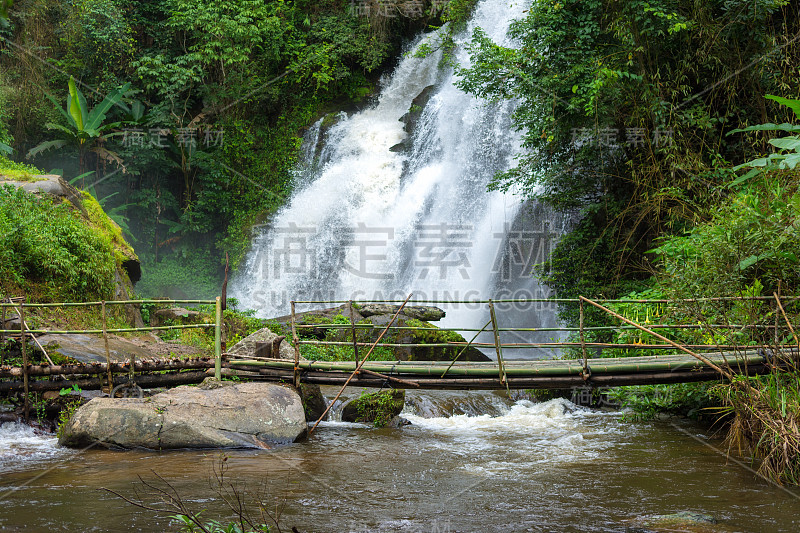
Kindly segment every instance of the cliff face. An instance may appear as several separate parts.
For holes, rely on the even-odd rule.
[[[30,295],[32,299],[66,300],[113,299],[117,300],[132,299],[134,295],[133,286],[141,274],[138,258],[133,249],[125,240],[119,226],[107,216],[97,201],[88,192],[75,189],[59,176],[34,174],[17,170],[0,169],[0,254],[1,292],[6,296],[15,296],[22,292]]]

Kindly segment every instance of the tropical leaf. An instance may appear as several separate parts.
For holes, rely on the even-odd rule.
[[[108,162],[112,162],[117,164],[121,168],[123,173],[127,173],[127,170],[123,163],[123,161],[120,156],[116,153],[105,148],[98,146],[91,149],[98,157]]]
[[[10,146],[4,143],[0,142],[0,153],[12,154],[13,150]]]
[[[101,103],[94,107],[89,115],[85,125],[86,129],[98,130],[106,117],[106,113],[116,104],[121,100],[125,92],[127,92],[130,86],[130,83],[125,83],[122,87],[115,89],[108,94]]]
[[[730,131],[725,135],[730,135],[736,133],[754,131],[780,131],[793,132],[800,131],[800,125],[795,125],[788,123],[777,124],[771,123],[765,123],[763,124],[755,125],[744,128],[736,129]]]
[[[762,172],[762,168],[753,168],[748,172],[743,175],[738,177],[734,180],[728,184],[728,187],[733,187],[738,185],[748,180]]]
[[[95,173],[95,171],[90,171],[81,174],[69,180],[69,183],[73,185],[77,184],[79,181],[84,180],[89,177]]]
[[[797,150],[798,147],[800,147],[800,137],[796,136],[789,136],[775,139],[771,139],[767,142],[780,149],[787,150]]]
[[[78,131],[83,131],[86,120],[86,101],[82,94],[77,87],[73,76],[70,76],[68,84],[69,92],[67,104],[67,112],[72,118]]]
[[[55,149],[63,147],[67,145],[69,141],[63,140],[55,140],[51,141],[46,141],[41,143],[27,152],[26,157],[29,159],[38,155],[46,151],[51,149]]]
[[[800,153],[794,153],[786,156],[785,160],[781,164],[781,166],[791,168],[789,169],[794,169],[799,162],[800,164]]]
[[[783,97],[772,95],[765,95],[765,98],[773,100],[782,105],[790,108],[794,112],[796,117],[800,119],[800,100],[788,99]]]
[[[53,123],[45,123],[45,127],[52,130],[57,130],[62,132],[66,134],[70,137],[76,137],[76,131],[61,125]]]

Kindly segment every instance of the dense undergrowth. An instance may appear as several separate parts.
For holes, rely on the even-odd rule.
[[[462,89],[492,99],[516,98],[521,103],[514,117],[527,149],[514,168],[496,177],[494,187],[526,194],[579,217],[574,229],[561,239],[550,258],[537,272],[561,299],[577,297],[684,300],[674,304],[609,303],[611,310],[644,325],[697,325],[696,329],[668,327],[657,331],[678,342],[739,352],[752,345],[797,346],[786,325],[797,322],[800,309],[783,299],[786,316],[779,312],[772,295],[792,296],[800,285],[798,161],[800,121],[799,14],[791,1],[726,2],[650,1],[617,2],[593,1],[534,2],[526,17],[512,25],[518,48],[501,48],[478,29],[473,36],[470,67],[462,70]],[[763,377],[743,378],[728,382],[619,389],[611,393],[619,403],[633,407],[640,416],[651,416],[660,411],[721,416],[737,448],[749,453],[773,480],[795,482],[798,463],[795,394],[798,373],[791,364]],[[586,327],[606,327],[587,331],[587,342],[625,342],[637,349],[602,349],[600,357],[663,354],[635,346],[660,342],[590,306],[583,310]],[[570,327],[579,325],[579,305],[563,305],[560,316]],[[700,301],[706,297],[765,296],[765,301]],[[567,356],[582,357],[579,349]]]
[[[458,0],[440,9],[427,4],[415,16],[378,17],[379,1],[370,2],[372,16],[360,16],[349,0],[200,2],[196,0],[160,0],[156,2],[108,0],[50,1],[26,0],[12,2],[0,33],[0,153],[21,162],[28,155],[41,169],[57,171],[94,193],[106,211],[123,229],[142,261],[144,277],[138,290],[143,296],[206,297],[221,283],[226,251],[235,267],[250,244],[252,225],[267,221],[289,196],[304,129],[326,113],[366,105],[381,74],[392,67],[405,41],[430,24],[466,17],[475,0]],[[68,87],[76,105],[88,113],[83,122],[74,122],[62,106]],[[93,121],[92,114],[111,95],[114,103]]]

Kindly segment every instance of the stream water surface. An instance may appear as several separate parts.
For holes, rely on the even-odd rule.
[[[583,408],[561,399],[536,404],[525,400],[513,402],[496,393],[408,392],[404,414],[413,424],[401,429],[375,429],[364,425],[332,421],[321,424],[308,440],[271,451],[226,451],[227,480],[241,488],[250,503],[257,494],[270,510],[282,508],[282,531],[323,532],[383,531],[391,532],[476,531],[633,531],[642,516],[689,511],[711,515],[718,521],[691,531],[797,531],[800,523],[799,491],[779,488],[758,479],[750,470],[723,457],[718,440],[688,421],[625,422],[618,412]],[[156,474],[170,483],[190,508],[210,518],[229,520],[232,516],[212,488],[213,471],[222,458],[218,451],[113,451],[94,449],[79,451],[58,448],[53,436],[36,435],[31,428],[9,423],[0,427],[0,531],[178,531],[168,514],[141,510],[102,489],[108,488],[132,498],[143,487],[138,477],[161,486]],[[148,502],[157,499],[145,491]]]

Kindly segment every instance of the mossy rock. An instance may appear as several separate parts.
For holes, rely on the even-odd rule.
[[[323,414],[327,408],[327,401],[321,391],[319,385],[313,384],[301,383],[299,392],[301,397],[306,419],[310,422],[318,420]]]
[[[369,393],[365,392],[359,397],[346,404],[342,413],[342,420],[348,422],[357,422],[371,424],[377,427],[386,427],[403,409],[405,401],[405,391],[398,389],[392,389]]]
[[[432,344],[465,343],[466,339],[455,331],[441,330],[434,325],[427,322],[408,317],[400,314],[392,326],[404,327],[421,328],[416,330],[390,330],[384,337],[382,342],[394,344]],[[397,347],[392,348],[398,360],[413,361],[450,361],[459,356],[458,361],[491,361],[477,348],[470,347],[464,350],[463,344],[456,346],[419,346]],[[392,318],[390,315],[376,315],[365,318],[359,324],[370,324],[375,327],[371,330],[360,330],[358,334],[361,342],[374,342]]]
[[[679,531],[698,533],[710,533],[719,529],[713,526],[718,523],[713,516],[701,513],[687,511],[683,511],[672,514],[644,516],[635,520],[635,525],[628,528],[628,531],[639,533],[647,533]]]

